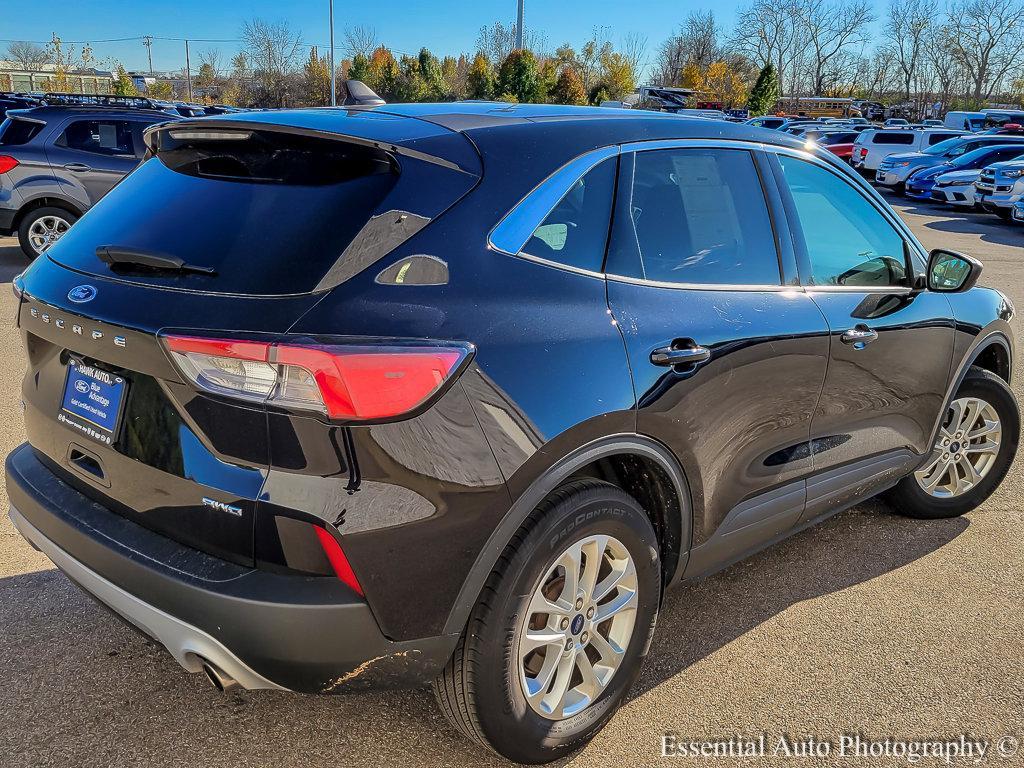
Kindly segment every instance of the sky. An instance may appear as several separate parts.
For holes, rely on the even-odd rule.
[[[207,49],[219,49],[226,63],[239,48],[240,29],[245,19],[286,20],[306,43],[326,47],[328,40],[328,0],[250,0],[246,2],[219,0],[0,0],[0,55],[11,40],[48,41],[55,31],[64,41],[91,42],[96,56],[105,65],[117,60],[130,70],[147,68],[146,50],[139,40],[118,40],[153,35],[153,65],[156,70],[181,70],[184,65],[184,43],[160,38],[191,38],[192,67],[197,68],[198,55]],[[407,0],[335,0],[337,59],[342,59],[343,30],[358,25],[373,26],[379,39],[397,53],[416,53],[424,45],[440,56],[474,51],[479,28],[497,21],[510,22],[515,18],[516,0],[437,0],[414,2]],[[590,37],[595,27],[608,28],[607,37],[615,44],[628,33],[640,33],[648,39],[647,56],[652,59],[661,43],[673,33],[690,10],[713,8],[721,25],[731,29],[737,7],[748,0],[643,0],[631,3],[620,0],[526,0],[526,28],[544,33],[550,50],[567,41],[577,47]],[[884,0],[875,0],[877,16],[884,12]]]

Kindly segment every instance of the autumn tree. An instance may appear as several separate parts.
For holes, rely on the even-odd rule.
[[[495,77],[491,62],[486,54],[481,51],[476,54],[469,68],[467,75],[467,98],[474,99],[489,100],[495,98]]]
[[[541,83],[538,74],[537,62],[533,53],[528,50],[513,50],[505,59],[499,68],[495,89],[500,99],[505,100],[505,96],[511,96],[521,103],[537,103],[542,101]]]
[[[575,69],[565,64],[561,69],[554,87],[550,95],[552,101],[559,104],[580,105],[586,104],[587,96],[581,79]]]
[[[330,68],[327,56],[319,55],[317,47],[313,46],[310,51],[309,57],[303,68],[303,85],[305,102],[313,106],[324,106],[330,103]]]

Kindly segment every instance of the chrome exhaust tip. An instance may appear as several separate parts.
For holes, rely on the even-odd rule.
[[[204,673],[213,686],[220,692],[226,693],[241,687],[239,683],[210,662],[204,659],[202,662],[202,669]]]

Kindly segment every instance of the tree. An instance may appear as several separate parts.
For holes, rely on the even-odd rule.
[[[367,59],[377,47],[377,32],[372,26],[359,26],[347,28],[344,33],[344,49],[353,60],[360,55]]]
[[[796,91],[797,71],[801,53],[803,32],[798,19],[796,0],[754,0],[752,5],[738,13],[736,25],[731,40],[732,47],[762,67],[768,63],[774,63],[781,93],[786,88],[786,76],[789,75],[790,91]]]
[[[721,47],[719,41],[719,29],[713,11],[690,11],[676,33],[662,44],[655,67],[659,82],[664,85],[673,85],[681,82],[684,68],[690,62],[703,69],[721,57]]]
[[[587,104],[587,94],[579,75],[573,67],[564,65],[561,69],[554,87],[550,95],[552,101],[559,104],[582,105]]]
[[[1019,64],[1024,48],[1024,5],[1018,0],[958,0],[950,6],[948,22],[942,28],[943,44],[965,71],[971,87],[971,96],[975,106],[979,106],[990,97],[1010,71]]]
[[[496,91],[501,94],[514,96],[519,103],[537,103],[542,101],[541,84],[538,75],[537,62],[533,53],[528,50],[513,50],[501,64],[497,76]]]
[[[306,102],[313,106],[325,106],[330,103],[330,67],[327,57],[319,55],[317,47],[313,46],[310,50],[309,57],[303,69],[303,83]]]
[[[745,84],[737,71],[727,62],[723,60],[718,60],[708,65],[703,74],[704,90],[711,96],[713,101],[722,103],[725,108],[729,109],[734,108],[746,101],[747,91]]]
[[[369,62],[368,57],[361,53],[357,53],[353,58],[351,64],[348,69],[347,76],[348,79],[357,80],[365,83],[369,77]]]
[[[46,48],[35,43],[23,41],[16,41],[9,44],[7,49],[6,58],[17,65],[18,69],[29,71],[38,71],[46,64],[51,62],[51,54]]]
[[[756,82],[751,90],[747,105],[749,112],[753,116],[763,115],[773,111],[780,95],[777,73],[774,64],[767,62],[761,70]]]
[[[396,93],[399,87],[399,80],[402,74],[397,61],[389,49],[382,45],[373,51],[368,62],[366,84],[383,98],[388,101],[394,101]]]
[[[493,67],[487,55],[481,51],[476,54],[469,68],[467,75],[467,98],[489,100],[495,98],[495,81]]]
[[[115,70],[115,80],[113,90],[113,94],[119,96],[138,96],[139,92],[133,81],[128,75],[122,64],[118,63]]]
[[[420,50],[418,57],[418,72],[423,84],[423,91],[422,98],[431,101],[441,101],[447,96],[448,90],[442,71],[441,63],[436,56],[425,47]]]
[[[825,95],[826,91],[834,87],[844,74],[843,67],[852,46],[867,43],[866,30],[875,19],[869,0],[848,0],[835,3],[830,0],[800,0],[797,6],[797,17],[806,34],[811,90],[815,95]]]
[[[937,9],[934,0],[892,0],[888,10],[888,23],[884,30],[884,35],[893,54],[893,59],[902,73],[905,99],[910,102],[912,88],[921,66],[927,34],[937,14]]]
[[[601,84],[607,92],[609,100],[620,101],[633,92],[636,88],[636,81],[637,77],[632,64],[623,54],[609,50],[604,52],[601,58]]]
[[[257,91],[257,100],[264,105],[276,107],[287,107],[294,99],[301,59],[302,41],[300,33],[292,31],[287,21],[267,22],[261,19],[254,19],[244,23],[242,30],[242,39],[248,59],[253,71],[253,77]]]

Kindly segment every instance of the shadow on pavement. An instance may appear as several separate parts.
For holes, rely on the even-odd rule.
[[[17,240],[13,238],[0,238],[0,282],[5,283],[11,282],[13,278],[27,267],[30,262],[23,253]]]
[[[161,647],[143,640],[76,590],[63,576],[52,570],[0,579],[0,662],[6,673],[4,728],[0,729],[0,751],[9,755],[20,753],[30,765],[60,745],[62,764],[103,764],[138,758],[147,765],[183,764],[201,754],[203,766],[234,765],[241,754],[250,765],[404,765],[413,754],[422,765],[506,765],[463,740],[448,727],[428,691],[392,691],[321,697],[265,692],[216,693],[199,675],[187,676]],[[850,588],[902,567],[946,545],[969,527],[966,518],[924,522],[895,517],[881,501],[871,501],[702,581],[678,587],[667,595],[650,655],[631,696],[639,696],[799,602]],[[4,745],[6,731],[14,743]]]

